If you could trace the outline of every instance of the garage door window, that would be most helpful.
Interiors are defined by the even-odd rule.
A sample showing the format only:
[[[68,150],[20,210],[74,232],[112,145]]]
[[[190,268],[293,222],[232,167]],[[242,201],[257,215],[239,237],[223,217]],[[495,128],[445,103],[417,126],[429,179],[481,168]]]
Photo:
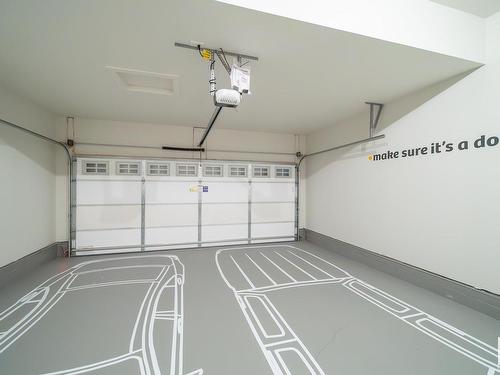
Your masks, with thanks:
[[[270,176],[269,171],[269,167],[265,166],[266,167],[260,166],[258,167],[253,167],[253,177],[268,177]]]
[[[177,176],[190,177],[196,177],[198,173],[197,172],[197,165],[193,164],[177,164],[176,168],[176,172]]]
[[[280,178],[287,178],[291,177],[291,168],[289,167],[276,167],[275,170],[275,177]]]
[[[222,177],[223,175],[223,166],[221,165],[204,165],[203,168],[203,176],[208,177]]]
[[[169,176],[170,173],[169,168],[169,163],[148,163],[147,166],[147,174],[153,176]]]
[[[117,162],[116,167],[116,174],[119,175],[139,175],[140,173],[140,163],[136,162]]]
[[[94,161],[84,161],[83,164],[83,174],[90,175],[107,175],[108,173],[108,162]]]
[[[232,177],[246,177],[247,175],[247,167],[245,166],[230,166],[229,169],[229,176]]]

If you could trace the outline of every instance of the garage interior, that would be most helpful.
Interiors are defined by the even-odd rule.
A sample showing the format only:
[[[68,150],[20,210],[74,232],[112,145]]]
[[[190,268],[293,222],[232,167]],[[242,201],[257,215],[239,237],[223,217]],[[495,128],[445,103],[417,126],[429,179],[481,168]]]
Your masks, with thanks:
[[[500,374],[500,237],[499,233],[500,149],[500,3],[495,0],[343,0],[298,2],[227,0],[46,0],[0,1],[0,228],[0,374],[125,374],[158,375],[246,374],[296,375],[351,374]]]

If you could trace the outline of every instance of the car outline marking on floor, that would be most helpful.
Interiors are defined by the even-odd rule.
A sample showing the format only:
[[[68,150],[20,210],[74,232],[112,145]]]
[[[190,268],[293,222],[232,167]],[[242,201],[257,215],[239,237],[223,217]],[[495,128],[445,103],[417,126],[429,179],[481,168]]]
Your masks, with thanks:
[[[480,364],[486,367],[488,375],[500,374],[497,349],[490,345],[427,313],[383,291],[364,281],[353,276],[345,270],[326,260],[305,250],[289,245],[256,245],[248,246],[218,249],[215,255],[216,264],[222,278],[228,287],[232,290],[249,326],[272,370],[274,375],[284,375],[290,373],[272,346],[285,343],[277,341],[274,345],[264,343],[258,329],[262,331],[260,321],[245,297],[251,296],[256,298],[260,298],[267,310],[276,313],[275,321],[281,321],[288,329],[293,338],[288,340],[287,343],[296,343],[298,347],[289,347],[290,350],[300,350],[303,362],[314,375],[323,375],[324,373],[317,362],[275,307],[265,293],[276,290],[314,285],[333,284],[339,284],[364,299],[435,340]],[[329,275],[330,279],[317,279],[306,271],[302,271],[314,279],[310,281],[298,281],[281,268],[261,251],[261,255],[288,277],[294,281],[287,283],[277,284],[266,272],[265,276],[270,279],[273,285],[257,287],[243,270],[233,256],[229,255],[234,263],[248,282],[251,288],[237,289],[231,284],[225,274],[220,263],[221,254],[225,252],[244,250],[256,251],[263,248],[278,248],[287,247],[309,255],[329,265],[344,274],[344,277],[335,277],[319,267],[302,258],[306,262],[320,271]],[[496,358],[496,361],[487,359],[467,349],[458,343],[423,325],[424,322],[430,322],[438,328],[446,331],[456,339],[464,341]],[[362,290],[360,286],[401,307],[400,311],[383,302],[381,297],[378,301],[374,296]],[[289,259],[276,252],[275,253],[291,263]],[[257,269],[264,269],[261,263]],[[251,257],[244,251],[245,257]],[[301,268],[296,264],[292,264],[296,267]],[[296,256],[292,251],[287,251]],[[277,362],[281,362],[281,367]]]
[[[152,255],[117,257],[82,262],[64,271],[53,276],[22,297],[15,303],[0,313],[0,322],[14,313],[20,308],[28,303],[38,304],[0,336],[0,355],[42,319],[57,303],[65,294],[85,289],[140,283],[149,283],[150,285],[142,301],[134,326],[128,347],[129,351],[119,356],[77,367],[46,373],[45,375],[80,374],[110,366],[133,359],[138,361],[141,375],[161,375],[156,356],[153,337],[155,320],[160,319],[172,320],[172,345],[169,375],[202,375],[204,370],[198,369],[187,374],[183,374],[183,287],[185,279],[184,266],[176,255],[159,255]],[[155,279],[141,279],[99,283],[94,283],[77,287],[70,287],[78,276],[94,272],[135,268],[156,268],[162,268]],[[99,269],[80,272],[77,271],[87,266],[107,262],[128,260],[151,259],[157,258],[169,263],[164,265],[150,264],[131,266],[106,267]],[[157,305],[165,288],[174,288],[174,310],[160,313],[160,317],[157,316]],[[136,350],[134,341],[140,336],[142,345]],[[62,285],[52,292],[51,287],[63,280]],[[139,327],[139,321],[143,321],[142,328]],[[38,298],[42,292],[42,297]]]

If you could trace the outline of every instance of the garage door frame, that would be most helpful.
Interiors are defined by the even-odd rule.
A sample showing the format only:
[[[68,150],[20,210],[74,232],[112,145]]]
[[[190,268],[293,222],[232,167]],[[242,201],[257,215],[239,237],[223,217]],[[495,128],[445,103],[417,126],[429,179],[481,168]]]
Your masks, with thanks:
[[[171,158],[146,157],[142,156],[128,157],[109,155],[74,155],[72,159],[73,171],[71,182],[72,199],[70,212],[71,230],[71,255],[80,255],[103,254],[137,251],[145,251],[166,250],[184,248],[206,247],[220,245],[246,244],[268,242],[284,242],[298,240],[298,202],[299,180],[297,172],[296,163],[290,162],[282,162],[239,160]],[[294,229],[292,235],[278,236],[252,237],[252,224],[257,224],[252,218],[252,206],[257,203],[252,201],[252,185],[260,183],[259,179],[249,175],[241,180],[248,184],[248,236],[244,238],[212,241],[203,241],[201,234],[203,225],[202,220],[203,198],[202,185],[212,183],[204,177],[200,177],[201,173],[196,177],[198,185],[198,241],[169,244],[147,244],[145,239],[146,223],[145,209],[146,205],[145,190],[145,173],[141,172],[141,242],[139,246],[135,244],[120,246],[106,246],[90,248],[77,248],[77,204],[78,182],[79,177],[78,160],[108,160],[117,161],[122,160],[139,161],[144,165],[149,161],[160,161],[173,163],[197,163],[199,170],[203,164],[245,164],[250,171],[252,165],[267,165],[271,167],[270,172],[274,173],[275,166],[290,166],[292,171],[292,177],[281,181],[275,179],[264,181],[271,183],[283,183],[293,185],[293,225]],[[292,219],[287,222],[292,223]],[[292,203],[291,199],[288,203]]]

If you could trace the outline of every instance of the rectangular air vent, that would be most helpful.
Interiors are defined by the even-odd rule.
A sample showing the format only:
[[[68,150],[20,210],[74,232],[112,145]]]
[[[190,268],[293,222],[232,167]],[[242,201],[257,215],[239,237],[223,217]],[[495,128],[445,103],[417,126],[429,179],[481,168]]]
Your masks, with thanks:
[[[121,83],[127,90],[131,91],[167,95],[174,95],[178,93],[178,75],[159,73],[123,68],[107,66],[107,68],[115,73]]]
[[[169,163],[157,162],[148,162],[147,165],[147,174],[151,176],[169,176],[170,174],[170,170]]]
[[[138,162],[117,162],[116,165],[116,174],[119,175],[139,175],[140,173],[140,163]]]
[[[197,177],[198,174],[197,169],[197,165],[195,164],[177,164],[176,167],[176,174],[177,176],[188,177]]]
[[[253,167],[253,177],[268,177],[270,176],[269,171],[269,167],[267,166],[255,166],[257,167]]]
[[[83,161],[83,174],[90,175],[107,175],[108,173],[108,169],[109,165],[108,162],[104,161]]]
[[[221,165],[203,165],[203,176],[208,177],[222,177],[223,175],[223,166]]]
[[[245,166],[229,166],[229,176],[232,177],[246,177],[247,175],[247,169],[249,169]]]

